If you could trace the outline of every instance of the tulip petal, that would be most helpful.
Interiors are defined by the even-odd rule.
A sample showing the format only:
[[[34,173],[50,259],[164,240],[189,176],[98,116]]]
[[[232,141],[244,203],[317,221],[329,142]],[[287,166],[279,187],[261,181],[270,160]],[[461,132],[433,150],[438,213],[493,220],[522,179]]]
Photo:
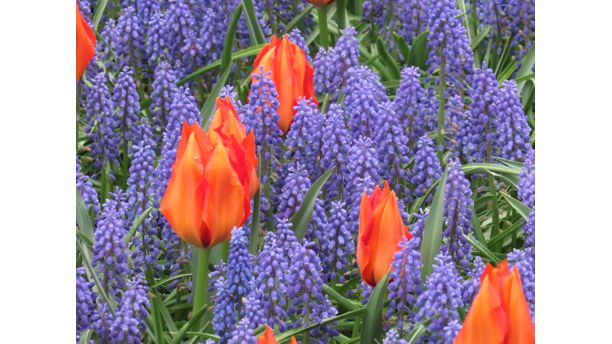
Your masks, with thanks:
[[[217,98],[216,103],[217,109],[213,118],[209,131],[209,138],[213,146],[217,144],[220,140],[219,135],[223,135],[227,137],[234,136],[241,142],[246,136],[246,129],[239,119],[235,108],[228,97],[224,98]]]
[[[290,48],[290,43],[285,35],[274,52],[276,52],[273,76],[279,96],[279,103],[278,112],[280,117],[278,123],[282,131],[286,134],[293,119],[294,113],[294,107],[297,100],[293,95],[301,95],[300,85],[296,83],[297,77],[296,72],[299,67],[293,64],[298,62],[292,56]]]
[[[204,175],[206,182],[206,189],[204,192],[204,207],[202,218],[206,226],[208,233],[202,233],[202,241],[205,246],[209,247],[229,239],[231,230],[235,226],[241,226],[245,217],[243,203],[245,196],[245,191],[241,183],[235,170],[232,168],[227,149],[221,144],[217,144],[205,168]]]
[[[258,337],[258,344],[278,344],[273,331],[268,325],[267,326],[266,324],[264,333]]]
[[[358,238],[358,243],[356,255],[357,255],[357,263],[364,281],[373,286],[376,284],[373,267],[371,264],[372,260],[372,250],[370,246],[370,240],[372,233],[373,212],[370,201],[365,193],[363,193],[360,205],[360,220]]]
[[[491,283],[488,276],[485,277],[478,293],[474,299],[460,331],[454,341],[454,344],[503,344],[508,330],[508,319],[502,307],[502,301],[495,289]]]
[[[79,80],[90,61],[95,54],[95,44],[96,40],[94,32],[82,16],[77,3],[76,22],[76,79]]]
[[[198,246],[202,246],[199,233],[202,226],[202,207],[203,199],[199,196],[203,186],[202,183],[204,172],[202,153],[196,137],[193,133],[193,128],[184,123],[181,139],[174,164],[172,168],[172,174],[169,181],[164,195],[160,203],[160,210],[179,237],[192,244]]]
[[[507,342],[508,344],[531,343],[535,343],[535,326],[531,319],[529,311],[529,307],[523,291],[520,275],[518,270],[515,266],[509,277],[505,279],[503,287],[502,300],[506,313],[509,319],[510,324]]]
[[[377,283],[389,270],[394,253],[399,249],[399,243],[405,235],[407,230],[402,220],[396,198],[394,192],[389,192],[388,188],[382,192],[387,194],[384,201],[375,208],[373,217],[374,218],[373,228],[377,229],[372,232],[377,233],[372,236],[371,245],[375,251],[374,274]]]

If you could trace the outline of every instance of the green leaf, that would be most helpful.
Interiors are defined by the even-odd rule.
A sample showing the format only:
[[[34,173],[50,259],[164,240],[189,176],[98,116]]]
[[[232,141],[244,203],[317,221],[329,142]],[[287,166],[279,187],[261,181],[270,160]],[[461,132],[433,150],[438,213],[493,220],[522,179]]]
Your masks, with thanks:
[[[326,284],[323,284],[323,289],[324,293],[328,295],[332,300],[336,302],[347,310],[351,311],[362,308],[364,307],[362,305],[354,301],[344,297],[333,288]]]
[[[424,70],[426,67],[426,63],[428,52],[427,46],[427,42],[428,32],[426,31],[418,35],[413,41],[412,48],[410,51],[409,59],[407,60],[407,64],[410,65],[417,66]]]
[[[524,165],[520,162],[499,157],[494,157],[495,159],[504,164],[510,167],[515,169],[522,170],[523,166]]]
[[[503,231],[489,240],[487,247],[497,245],[504,242],[504,240],[520,230],[523,226],[525,222],[521,220],[520,220],[515,223],[509,228],[504,229]]]
[[[491,26],[487,25],[484,29],[480,31],[476,37],[475,37],[471,43],[471,48],[472,50],[476,50],[485,37],[487,37],[489,33],[491,30]]]
[[[156,288],[170,282],[174,280],[184,278],[193,276],[192,275],[192,273],[182,273],[184,274],[180,274],[168,277],[164,279],[160,280],[151,286],[151,288]]]
[[[202,317],[208,310],[208,305],[204,305],[203,307],[193,314],[191,319],[186,323],[182,326],[172,339],[170,344],[176,344],[181,343],[182,338],[184,337],[186,333],[199,323],[199,321]]]
[[[379,37],[376,43],[378,52],[382,59],[384,63],[388,68],[392,76],[392,80],[396,80],[400,79],[400,75],[399,64],[391,55],[383,39]]]
[[[258,44],[263,44],[266,40],[263,32],[259,24],[255,10],[252,0],[242,0],[242,3],[245,9],[247,27],[252,40]]]
[[[96,31],[98,31],[99,25],[102,18],[104,12],[107,6],[108,0],[99,0],[97,4],[92,21],[94,27],[92,28]]]
[[[413,343],[417,343],[420,338],[426,333],[426,327],[419,323],[418,323],[414,325],[414,329],[410,334],[408,339],[408,343],[411,344]]]
[[[156,208],[150,207],[146,209],[143,212],[135,218],[128,232],[124,238],[124,243],[128,244],[135,233],[137,229],[142,223],[144,219]]]
[[[287,331],[280,334],[276,336],[279,343],[288,340],[292,337],[311,330],[315,328],[319,327],[344,319],[350,318],[354,316],[358,316],[362,314],[366,311],[366,307],[362,307],[330,318],[327,318],[317,323],[312,324],[308,326],[300,328]]]
[[[315,6],[309,4],[305,6],[305,7],[302,11],[295,16],[293,18],[287,25],[285,29],[285,32],[290,32],[306,15],[310,13]]]
[[[235,34],[240,16],[242,12],[243,4],[239,4],[235,9],[225,37],[224,46],[221,61],[221,71],[225,71],[230,65],[231,61],[231,56]]]
[[[400,51],[404,58],[404,61],[408,61],[410,56],[410,49],[407,44],[403,37],[395,32],[393,32],[393,37]]]
[[[151,293],[151,297],[152,303],[151,312],[153,328],[153,332],[157,343],[163,343],[163,327],[161,314],[160,309],[162,305],[160,297],[157,293]]]
[[[387,292],[387,285],[390,273],[388,271],[380,282],[379,281],[369,297],[365,313],[362,324],[360,344],[371,344],[381,340],[383,332],[383,308]]]
[[[86,329],[80,333],[79,342],[81,344],[89,344],[92,338],[93,331],[89,329]]]
[[[299,240],[303,239],[305,235],[313,213],[316,198],[325,183],[334,171],[335,167],[332,167],[314,182],[306,194],[298,211],[292,216],[291,220],[296,236]]]
[[[535,61],[535,43],[527,52],[523,57],[521,61],[521,67],[518,71],[516,75],[517,85],[519,92],[521,92],[524,86],[526,80],[522,78],[526,76],[533,72],[533,68]]]
[[[77,225],[80,230],[80,233],[86,237],[89,243],[93,243],[93,228],[92,221],[89,215],[89,212],[85,205],[83,200],[78,190],[76,190],[76,211]],[[92,254],[90,245],[85,247],[90,255]]]
[[[494,253],[484,245],[476,239],[470,236],[468,236],[464,235],[470,244],[485,257],[491,262],[495,264],[498,264],[503,260],[498,257],[498,255]]]
[[[91,257],[89,253],[80,240],[77,240],[77,247],[83,257],[82,261],[85,266],[86,273],[89,280],[94,282],[98,293],[105,300],[113,314],[116,308],[116,303],[114,299],[109,297],[102,285],[91,263]]]
[[[441,245],[443,224],[443,215],[445,186],[447,173],[446,171],[441,178],[435,194],[426,220],[421,247],[421,253],[423,266],[421,271],[423,281],[431,273],[434,260],[434,258],[437,254]]]
[[[513,197],[504,191],[499,192],[502,196],[515,211],[521,215],[521,217],[527,221],[528,221],[529,215],[531,211],[531,209],[523,203],[517,199]]]
[[[198,69],[177,82],[178,87],[179,86],[187,82],[192,80],[208,71],[220,66],[221,66],[222,60],[223,59],[219,59],[206,66]],[[232,61],[236,59],[253,56],[258,54],[261,50],[265,44],[260,44],[258,45],[254,45],[244,49],[234,52],[231,56]]]
[[[211,116],[212,117],[216,99],[222,88],[225,84],[228,78],[231,71],[231,68],[228,67],[219,78],[207,98],[204,104],[201,109],[202,127],[205,131],[210,123]]]

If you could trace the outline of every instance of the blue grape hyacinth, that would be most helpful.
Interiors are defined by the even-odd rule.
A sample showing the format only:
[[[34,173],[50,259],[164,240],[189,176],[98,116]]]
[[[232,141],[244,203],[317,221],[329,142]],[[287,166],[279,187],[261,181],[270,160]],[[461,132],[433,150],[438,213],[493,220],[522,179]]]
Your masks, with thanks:
[[[374,139],[380,113],[382,109],[382,105],[389,101],[384,85],[381,83],[380,78],[377,73],[365,66],[357,66],[349,69],[347,84],[342,88],[345,95],[344,104],[345,112],[354,138],[361,136],[368,137]]]
[[[326,281],[334,281],[345,282],[344,272],[349,271],[350,263],[349,257],[354,253],[354,245],[352,233],[349,224],[349,215],[344,201],[334,201],[331,205],[330,215],[325,228],[325,232],[327,235],[323,249],[323,253],[321,256],[323,263]]]
[[[535,319],[535,248],[532,247],[521,250],[515,249],[508,254],[508,263],[513,267],[518,267],[524,294],[529,306],[532,319]]]
[[[530,136],[530,128],[525,115],[515,80],[508,80],[503,82],[501,90],[498,92],[494,101],[494,111],[496,114],[496,121],[495,126],[497,130],[496,141],[496,145],[499,149],[500,156],[504,158],[519,161],[523,161],[528,153],[531,149]]]
[[[83,330],[90,328],[93,323],[93,318],[95,313],[96,301],[96,296],[93,290],[94,283],[87,280],[85,269],[86,268],[80,267],[76,269],[76,320],[77,342],[80,334]]]
[[[435,151],[433,141],[428,136],[424,135],[419,140],[417,146],[413,169],[411,175],[410,182],[414,185],[413,196],[416,198],[423,196],[432,185],[437,180],[441,177],[442,171],[439,160]]]
[[[116,313],[110,329],[113,343],[118,343],[138,344],[143,343],[143,335],[145,331],[145,318],[147,317],[150,304],[148,296],[148,288],[142,277],[137,277],[129,282],[127,291],[123,295],[121,299],[120,306]]]
[[[446,338],[445,334],[442,330],[452,321],[460,319],[458,310],[464,306],[462,295],[462,288],[460,276],[450,256],[444,252],[440,252],[435,258],[433,267],[433,271],[427,278],[424,286],[424,290],[417,299],[417,307],[418,311],[415,315],[415,320],[421,322],[436,316],[426,328],[430,331],[428,336],[432,342],[450,342],[454,338]]]

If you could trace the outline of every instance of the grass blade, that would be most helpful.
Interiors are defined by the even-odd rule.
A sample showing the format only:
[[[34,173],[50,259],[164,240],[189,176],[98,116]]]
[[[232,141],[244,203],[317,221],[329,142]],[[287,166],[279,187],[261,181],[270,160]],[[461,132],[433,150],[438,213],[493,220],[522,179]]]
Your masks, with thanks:
[[[422,271],[422,279],[425,280],[425,277],[431,273],[434,259],[438,252],[441,245],[443,224],[443,215],[445,186],[447,173],[446,171],[441,178],[435,194],[425,223],[425,227],[423,235],[423,239],[421,245],[421,253],[423,266]]]
[[[76,194],[76,211],[77,225],[80,230],[79,232],[87,238],[88,242],[93,243],[93,226],[92,221],[89,215],[89,211],[87,209],[81,196],[79,191],[77,189]],[[85,246],[91,256],[91,247]]]
[[[306,194],[298,211],[292,216],[291,220],[296,236],[299,240],[303,239],[305,235],[312,216],[317,196],[325,183],[334,171],[335,167],[332,167],[314,182]]]
[[[182,338],[184,337],[186,333],[199,323],[199,321],[202,317],[208,311],[208,305],[204,305],[201,309],[196,312],[189,321],[183,325],[172,339],[170,344],[176,344],[181,343]]]
[[[367,344],[375,343],[382,338],[383,330],[383,308],[387,292],[387,285],[389,277],[389,271],[377,284],[369,298],[366,307],[366,309],[362,324],[361,337],[360,343]]]
[[[252,40],[257,44],[261,44],[265,43],[265,37],[263,32],[259,24],[258,20],[252,0],[242,0],[242,5],[244,6],[246,17],[247,27]]]
[[[530,211],[532,210],[523,203],[517,199],[507,193],[503,191],[501,191],[499,192],[502,196],[515,211],[521,215],[525,221],[528,221],[529,215]]]
[[[227,68],[219,78],[208,96],[208,97],[201,109],[202,124],[201,124],[203,129],[206,130],[209,124],[212,117],[216,99],[227,80],[231,71],[231,68]]]
[[[141,225],[144,220],[144,219],[156,208],[150,207],[146,209],[143,212],[135,218],[128,232],[124,238],[124,242],[128,245],[131,239],[134,235],[138,227]]]

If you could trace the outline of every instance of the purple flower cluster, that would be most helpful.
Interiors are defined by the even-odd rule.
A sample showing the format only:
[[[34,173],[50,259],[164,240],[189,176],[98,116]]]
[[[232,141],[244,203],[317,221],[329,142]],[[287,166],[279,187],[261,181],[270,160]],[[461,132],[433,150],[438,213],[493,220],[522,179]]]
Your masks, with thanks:
[[[345,95],[344,104],[344,108],[350,127],[353,137],[356,138],[362,135],[367,137],[374,138],[378,122],[379,115],[382,111],[382,105],[388,101],[385,88],[380,81],[379,75],[366,66],[357,66],[349,69],[347,82],[343,89]]]
[[[381,167],[381,177],[389,182],[396,191],[401,195],[408,194],[408,189],[402,186],[402,182],[406,178],[407,172],[405,168],[409,161],[408,148],[408,139],[399,118],[394,110],[391,102],[382,104],[379,115],[378,124],[375,131],[375,139],[378,153],[378,157]]]
[[[399,245],[400,249],[395,253],[391,265],[390,281],[388,285],[389,297],[389,303],[386,316],[390,318],[395,315],[397,320],[397,327],[400,332],[404,329],[404,320],[411,320],[412,310],[416,302],[416,295],[419,295],[421,291],[421,256],[419,248],[420,239],[416,237],[409,239],[404,238]]]
[[[247,318],[243,318],[243,319],[239,321],[234,330],[233,330],[229,339],[227,342],[229,344],[257,344],[257,339],[253,333],[252,327],[249,323]]]
[[[528,153],[531,149],[530,136],[530,128],[527,122],[527,117],[524,112],[516,83],[513,79],[508,81],[504,81],[501,89],[497,94],[495,99],[494,110],[496,114],[496,121],[495,126],[497,130],[496,145],[500,148],[500,157],[519,161],[523,161]]]
[[[470,182],[465,176],[461,168],[461,163],[457,160],[450,160],[448,168],[448,175],[446,179],[444,210],[445,227],[443,235],[445,241],[441,248],[441,250],[451,256],[453,261],[460,266],[467,267],[469,264],[469,254],[471,246],[465,237],[470,233],[472,226],[472,215],[473,201],[471,197],[472,193],[470,187]]]
[[[350,133],[346,127],[345,123],[344,114],[340,106],[334,103],[330,107],[325,117],[325,121],[322,131],[321,157],[320,162],[321,168],[325,171],[335,166],[335,170],[326,186],[328,199],[334,199],[342,195],[345,183],[348,179],[348,173],[349,151],[352,139]]]
[[[355,67],[359,65],[359,43],[357,39],[357,32],[352,26],[342,30],[335,47],[326,48],[320,48],[313,62],[314,72],[314,83],[315,91],[319,93],[326,93],[336,95],[345,85],[349,78],[348,72],[351,67]]]
[[[77,342],[80,334],[83,330],[90,328],[93,322],[93,317],[95,313],[96,301],[96,296],[93,291],[94,283],[88,281],[85,272],[85,268],[79,267],[76,271],[76,320]]]
[[[442,252],[435,257],[435,261],[433,267],[433,271],[427,278],[424,286],[424,290],[419,296],[416,303],[418,310],[414,317],[416,321],[422,322],[428,319],[433,318],[427,327],[429,334],[430,340],[434,342],[452,342],[452,338],[447,338],[444,329],[451,322],[459,320],[459,314],[458,310],[463,307],[461,278],[449,254]]]
[[[295,114],[290,128],[284,143],[287,148],[285,155],[286,159],[300,162],[307,167],[309,176],[314,177],[319,175],[317,158],[320,154],[321,146],[321,129],[324,118],[318,110],[316,104],[310,99],[300,98],[294,108]]]
[[[426,103],[425,97],[426,95],[420,80],[420,73],[418,67],[407,67],[402,70],[401,75],[400,84],[393,102],[393,108],[399,118],[408,138],[410,145],[414,146],[418,139],[423,136],[429,127],[425,117],[426,111],[425,107]]]
[[[354,245],[353,236],[349,224],[348,211],[347,213],[345,202],[341,201],[336,201],[331,204],[330,214],[325,229],[327,235],[321,256],[323,263],[323,269],[325,273],[325,280],[330,281],[335,281],[344,282],[345,278],[343,273],[349,270],[350,262],[349,258],[354,251]]]
[[[81,172],[80,165],[77,159],[76,170],[76,184],[77,190],[80,194],[84,202],[85,206],[89,209],[93,209],[94,218],[98,218],[97,217],[100,211],[100,204],[97,192],[93,185],[90,177]]]
[[[143,342],[143,336],[145,328],[145,318],[147,317],[150,304],[148,296],[148,288],[144,281],[140,278],[136,278],[128,283],[127,291],[122,295],[120,306],[115,315],[110,328],[110,334],[112,338],[112,343],[118,343],[138,344]]]
[[[468,159],[475,162],[481,162],[491,160],[495,147],[495,135],[494,126],[496,122],[495,101],[497,99],[499,90],[497,86],[497,81],[494,73],[492,69],[476,69],[473,78],[472,87],[469,93],[471,99],[470,110],[471,115],[467,124],[469,127],[469,134],[468,144],[474,148],[469,152]]]
[[[386,41],[393,43],[392,34],[395,30],[409,45],[417,35],[425,30],[427,23],[427,0],[385,0],[381,1],[365,0],[363,4],[364,17],[373,22],[377,28],[380,35],[385,37]]]
[[[524,294],[528,302],[532,319],[535,319],[535,248],[530,247],[522,250],[515,249],[509,253],[507,258],[510,265],[517,268],[521,277],[521,280]]]
[[[454,0],[431,0],[429,4],[427,13],[429,33],[427,45],[429,49],[429,54],[427,63],[429,66],[429,71],[433,74],[436,70],[445,75],[446,81],[452,86],[449,90],[451,94],[462,94],[466,87],[465,82],[470,83],[473,71],[474,61],[473,55],[466,29],[462,22],[463,18]]]
[[[535,211],[535,150],[530,150],[523,164],[523,167],[520,173],[520,177],[518,185],[518,196],[521,201],[531,209]]]
[[[138,136],[140,130],[136,124],[139,122],[140,104],[139,96],[133,76],[133,72],[130,67],[126,66],[120,72],[114,88],[112,98],[117,111],[115,113],[117,122],[119,126],[124,144],[127,145],[131,142],[138,143],[134,138]]]
[[[126,222],[127,212],[127,204],[124,193],[123,195],[120,190],[112,194],[110,198],[104,204],[102,213],[96,225],[94,233],[93,258],[93,263],[97,270],[100,274],[102,286],[106,292],[111,294],[116,295],[120,289],[124,287],[126,277],[130,274],[130,269],[128,265],[128,249],[126,244],[124,238],[128,230],[128,223]]]
[[[386,334],[384,340],[383,339],[383,344],[408,344],[408,342],[400,338],[399,334],[395,328],[391,328]]]
[[[413,195],[416,198],[423,196],[432,185],[437,180],[441,177],[442,171],[439,160],[433,146],[433,141],[426,135],[419,139],[416,151],[413,169],[411,174],[410,181],[414,186]]]

